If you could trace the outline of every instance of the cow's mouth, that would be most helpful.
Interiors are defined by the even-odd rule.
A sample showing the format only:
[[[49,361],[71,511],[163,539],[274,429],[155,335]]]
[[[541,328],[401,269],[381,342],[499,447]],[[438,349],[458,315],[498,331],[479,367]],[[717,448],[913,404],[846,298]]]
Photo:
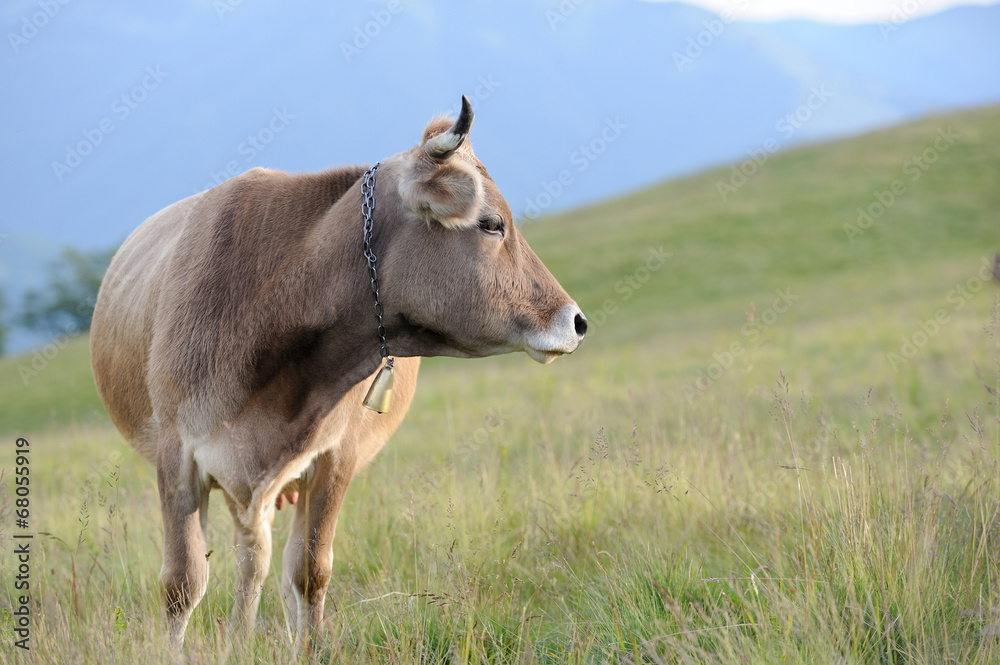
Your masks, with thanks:
[[[531,347],[526,347],[525,352],[533,359],[542,364],[547,364],[552,362],[556,358],[563,354],[562,352],[546,351],[535,349]]]

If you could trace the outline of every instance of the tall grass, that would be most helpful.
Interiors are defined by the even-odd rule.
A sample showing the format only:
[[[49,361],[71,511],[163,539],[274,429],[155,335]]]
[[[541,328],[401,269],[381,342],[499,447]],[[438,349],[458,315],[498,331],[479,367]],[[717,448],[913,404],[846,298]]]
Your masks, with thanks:
[[[861,388],[852,404],[829,407],[778,372],[765,392],[721,387],[717,398],[658,413],[666,394],[652,389],[608,400],[617,412],[578,409],[566,418],[561,400],[515,419],[488,412],[478,427],[472,413],[451,413],[453,427],[472,433],[448,449],[389,451],[356,479],[341,520],[325,630],[314,656],[321,662],[384,663],[943,663],[991,663],[1000,660],[998,509],[1000,502],[1000,347],[997,340],[998,301],[985,328],[993,356],[980,363],[981,402],[943,407],[933,427],[914,428],[895,401]],[[60,447],[41,452],[34,465],[67,481],[36,491],[43,540],[33,563],[33,652],[36,662],[164,662],[156,579],[160,558],[159,524],[153,478],[106,428],[66,430]],[[223,647],[234,572],[224,511],[212,509],[210,590],[191,623],[187,648],[190,662],[216,662]],[[281,558],[277,555],[264,595],[260,626],[248,655],[256,662],[287,662],[292,657],[276,588]],[[105,459],[64,469],[67,450],[107,450]],[[15,662],[8,614],[2,625],[3,662]],[[51,493],[59,485],[84,488],[69,497]],[[9,529],[9,491],[0,524]],[[278,519],[278,542],[283,542],[288,520]]]

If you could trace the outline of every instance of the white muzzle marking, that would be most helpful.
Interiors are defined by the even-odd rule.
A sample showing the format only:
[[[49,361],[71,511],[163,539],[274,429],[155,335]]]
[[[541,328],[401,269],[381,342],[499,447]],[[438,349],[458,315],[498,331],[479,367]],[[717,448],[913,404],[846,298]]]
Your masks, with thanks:
[[[585,337],[587,328],[587,319],[575,302],[563,306],[552,316],[548,329],[541,332],[528,334],[525,339],[526,353],[539,363],[549,363],[560,355],[571,353],[577,349]]]

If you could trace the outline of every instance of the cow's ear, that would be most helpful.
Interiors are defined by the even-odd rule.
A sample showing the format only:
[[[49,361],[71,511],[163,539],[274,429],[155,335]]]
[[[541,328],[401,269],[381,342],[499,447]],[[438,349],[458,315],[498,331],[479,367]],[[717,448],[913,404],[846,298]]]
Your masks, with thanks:
[[[472,125],[474,116],[471,105],[467,97],[463,95],[461,111],[458,118],[453,124],[445,118],[433,119],[425,130],[419,150],[413,154],[409,172],[400,184],[400,194],[405,207],[428,222],[438,222],[448,228],[457,228],[476,224],[478,212],[483,200],[483,187],[482,178],[475,168],[455,155],[466,141]]]
[[[429,223],[436,222],[448,228],[460,228],[477,224],[478,213],[483,199],[483,189],[482,178],[471,165],[456,159],[434,166],[424,175],[413,174],[400,183],[400,194],[405,207]]]

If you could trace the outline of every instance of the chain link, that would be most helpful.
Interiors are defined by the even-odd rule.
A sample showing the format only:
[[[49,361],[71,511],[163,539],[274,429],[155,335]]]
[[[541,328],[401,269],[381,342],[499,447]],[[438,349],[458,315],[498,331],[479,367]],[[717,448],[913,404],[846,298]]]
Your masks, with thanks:
[[[383,307],[380,300],[379,284],[376,265],[377,258],[372,248],[373,222],[373,216],[376,204],[374,194],[374,190],[376,182],[375,174],[381,164],[377,162],[365,172],[362,188],[362,214],[364,222],[364,255],[368,262],[370,275],[371,285],[375,300],[375,311],[378,321],[377,332],[380,342],[380,356],[386,360],[387,366],[392,367],[393,359],[389,357],[389,352],[386,339],[386,331],[383,321]]]

